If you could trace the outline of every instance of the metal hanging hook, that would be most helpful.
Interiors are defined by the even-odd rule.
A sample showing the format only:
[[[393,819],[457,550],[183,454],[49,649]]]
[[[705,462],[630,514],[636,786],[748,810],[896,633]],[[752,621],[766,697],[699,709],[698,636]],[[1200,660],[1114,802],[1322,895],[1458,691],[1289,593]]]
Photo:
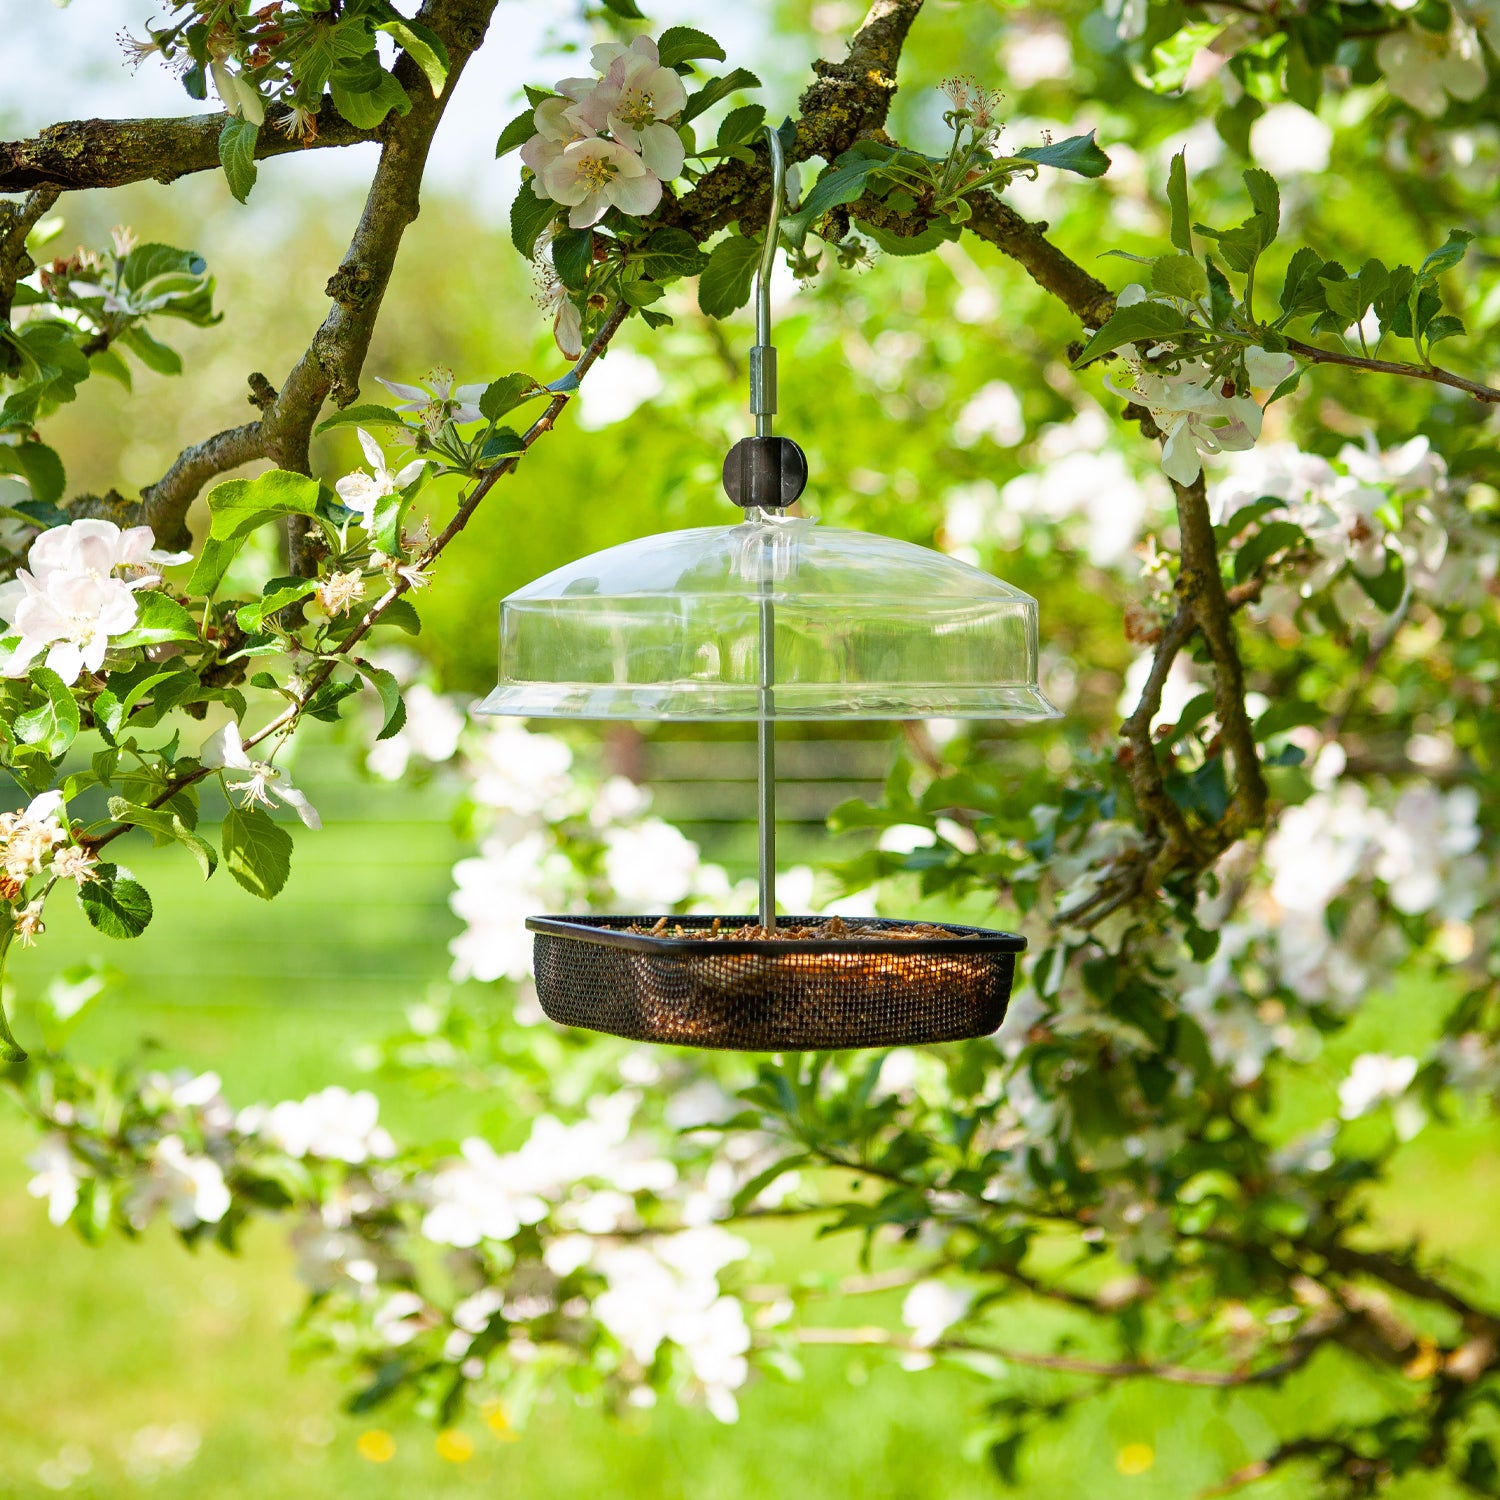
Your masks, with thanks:
[[[756,436],[772,435],[774,415],[777,409],[777,376],[776,351],[771,341],[770,285],[778,242],[779,226],[785,195],[785,166],[783,149],[778,132],[769,125],[764,127],[772,169],[771,195],[766,233],[756,279],[756,344],[750,354],[751,411],[756,419]]]

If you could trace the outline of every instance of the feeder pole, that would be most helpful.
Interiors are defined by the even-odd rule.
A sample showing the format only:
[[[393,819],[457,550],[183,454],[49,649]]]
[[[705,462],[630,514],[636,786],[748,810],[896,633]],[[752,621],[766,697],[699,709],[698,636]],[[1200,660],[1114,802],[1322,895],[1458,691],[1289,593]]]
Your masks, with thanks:
[[[774,685],[774,556],[770,537],[763,542],[760,576],[759,626],[758,785],[758,860],[760,925],[769,932],[776,928],[776,819]],[[756,280],[756,343],[750,354],[751,407],[757,437],[771,437],[777,404],[776,350],[771,342],[770,284],[778,240],[779,224],[785,188],[784,150],[775,128],[764,127],[772,171],[772,179],[767,228]]]

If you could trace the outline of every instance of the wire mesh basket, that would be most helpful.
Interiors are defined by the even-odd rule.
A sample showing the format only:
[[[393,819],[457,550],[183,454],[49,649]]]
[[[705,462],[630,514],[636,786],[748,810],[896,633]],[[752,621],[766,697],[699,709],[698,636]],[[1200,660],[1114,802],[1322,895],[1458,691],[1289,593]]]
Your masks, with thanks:
[[[530,918],[526,924],[535,934],[535,979],[542,1008],[553,1021],[646,1042],[743,1051],[835,1050],[944,1042],[989,1035],[1004,1021],[1017,958],[1027,941],[1016,934],[958,925],[922,923],[923,937],[880,936],[915,924],[891,919],[859,919],[855,935],[805,938],[697,937],[714,926],[730,931],[756,924],[752,917],[567,916]],[[827,929],[828,918],[782,917],[781,929]]]

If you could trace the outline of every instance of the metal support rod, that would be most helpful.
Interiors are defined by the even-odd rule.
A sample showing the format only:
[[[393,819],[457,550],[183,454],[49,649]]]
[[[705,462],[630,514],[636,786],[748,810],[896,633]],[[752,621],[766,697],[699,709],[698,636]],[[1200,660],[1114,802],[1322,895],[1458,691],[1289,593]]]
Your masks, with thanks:
[[[770,537],[765,538],[760,559],[758,754],[758,828],[759,922],[769,932],[776,928],[776,849],[774,600],[774,556]],[[757,437],[771,437],[777,403],[776,352],[771,343],[770,283],[778,242],[780,216],[785,192],[785,166],[781,140],[769,125],[765,129],[772,171],[770,203],[766,233],[756,281],[756,344],[751,353],[751,410],[755,417]],[[754,516],[764,524],[764,516],[757,510]]]

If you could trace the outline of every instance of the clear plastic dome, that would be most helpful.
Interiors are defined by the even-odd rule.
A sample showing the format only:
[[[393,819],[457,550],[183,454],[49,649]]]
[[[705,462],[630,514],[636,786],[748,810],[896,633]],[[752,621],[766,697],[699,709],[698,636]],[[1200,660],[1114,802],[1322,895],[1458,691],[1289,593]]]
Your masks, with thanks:
[[[1058,714],[1038,688],[1038,613],[1035,599],[984,572],[938,552],[875,534],[824,527],[807,518],[760,514],[745,524],[661,533],[595,553],[546,575],[507,597],[500,607],[500,683],[478,711],[493,714],[623,720],[894,719],[937,717],[1036,719]],[[762,681],[762,639],[771,642],[767,680]]]

